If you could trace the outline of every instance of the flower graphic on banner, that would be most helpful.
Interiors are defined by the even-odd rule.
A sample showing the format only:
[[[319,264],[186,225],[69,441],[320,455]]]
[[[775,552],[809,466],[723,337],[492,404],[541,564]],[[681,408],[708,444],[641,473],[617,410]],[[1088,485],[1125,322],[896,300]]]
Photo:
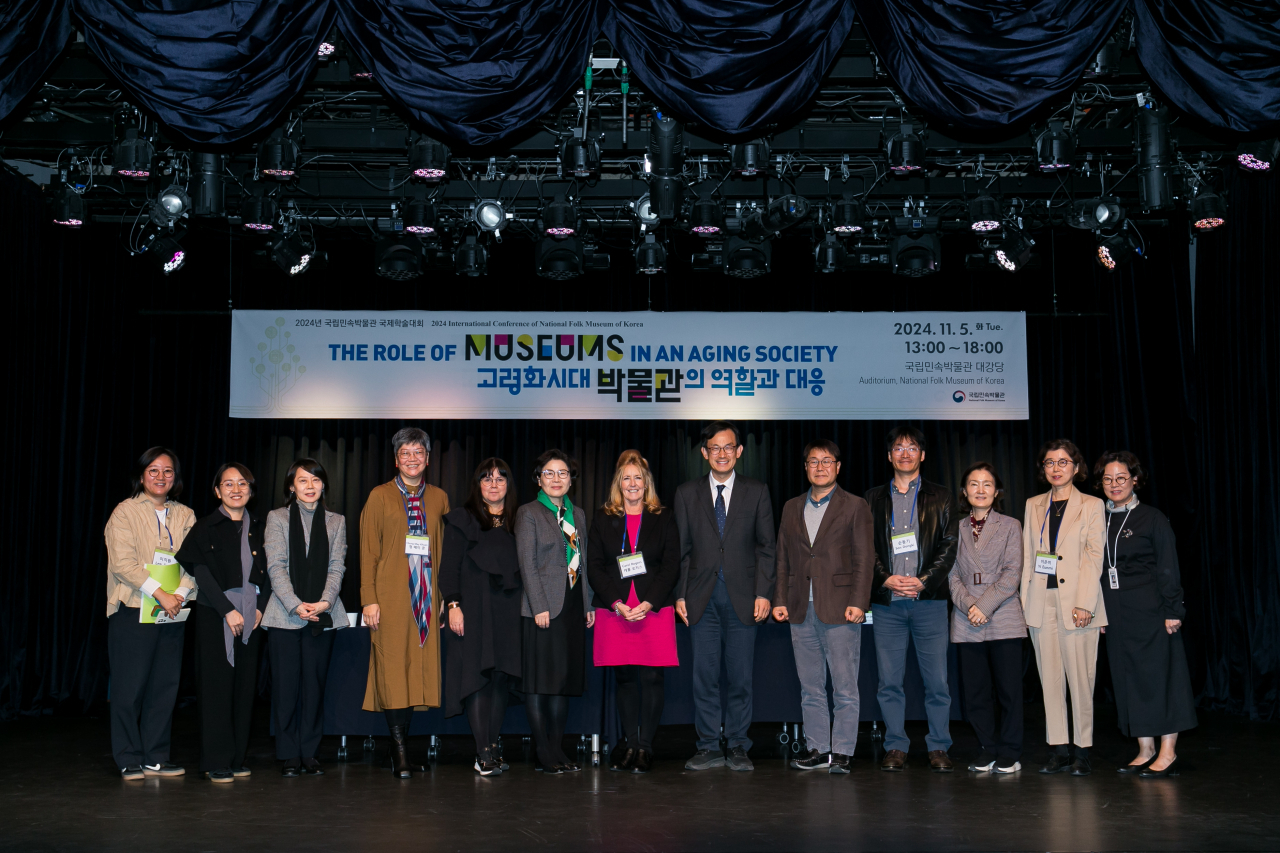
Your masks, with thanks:
[[[272,325],[265,327],[263,334],[266,340],[258,342],[257,349],[260,355],[249,359],[250,368],[256,377],[260,388],[267,396],[269,409],[278,409],[285,394],[294,387],[307,369],[301,362],[301,357],[296,351],[296,346],[289,341],[293,333],[283,329],[286,322],[283,317],[277,317]]]

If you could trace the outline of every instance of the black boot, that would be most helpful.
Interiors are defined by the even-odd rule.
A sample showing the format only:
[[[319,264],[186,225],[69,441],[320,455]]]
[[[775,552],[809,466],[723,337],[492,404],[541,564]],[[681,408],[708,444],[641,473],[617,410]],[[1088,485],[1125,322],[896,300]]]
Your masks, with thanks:
[[[393,766],[393,777],[401,779],[411,778],[413,770],[422,771],[426,768],[410,763],[407,746],[407,734],[405,726],[389,726],[392,741],[390,753]]]

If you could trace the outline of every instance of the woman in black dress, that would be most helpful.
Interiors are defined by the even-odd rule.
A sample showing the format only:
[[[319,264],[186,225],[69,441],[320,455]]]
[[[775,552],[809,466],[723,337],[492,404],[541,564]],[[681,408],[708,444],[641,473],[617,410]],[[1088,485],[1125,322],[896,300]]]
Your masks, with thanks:
[[[478,751],[474,769],[483,776],[498,774],[503,768],[500,756],[499,738],[510,691],[518,686],[521,670],[520,604],[521,586],[515,540],[510,528],[517,504],[507,462],[491,457],[478,465],[466,503],[446,514],[440,585],[442,598],[448,609],[448,626],[455,636],[447,641],[444,704],[446,718],[466,712]]]
[[[1175,748],[1179,732],[1197,726],[1194,702],[1180,629],[1185,612],[1174,534],[1166,516],[1152,506],[1141,503],[1133,492],[1145,484],[1145,473],[1136,455],[1126,451],[1104,453],[1094,465],[1094,474],[1107,502],[1107,535],[1101,586],[1109,619],[1106,636],[1120,726],[1124,735],[1139,738],[1140,754],[1117,772],[1151,779],[1179,774]]]

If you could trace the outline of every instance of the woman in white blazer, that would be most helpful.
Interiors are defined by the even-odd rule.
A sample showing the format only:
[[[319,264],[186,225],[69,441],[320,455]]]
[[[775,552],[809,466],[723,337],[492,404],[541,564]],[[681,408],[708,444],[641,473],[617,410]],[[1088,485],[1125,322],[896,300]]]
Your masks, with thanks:
[[[1100,628],[1107,624],[1100,584],[1106,523],[1102,500],[1082,493],[1073,485],[1087,478],[1084,456],[1071,440],[1057,439],[1044,443],[1038,455],[1038,477],[1050,490],[1027,501],[1023,527],[1023,568],[1020,590],[1022,606],[1036,656],[1043,689],[1048,743],[1055,748],[1049,764],[1040,773],[1070,772],[1078,777],[1090,774],[1089,750],[1093,737],[1093,696]],[[1074,761],[1069,748],[1067,698],[1070,689],[1072,730],[1070,741],[1076,746]]]

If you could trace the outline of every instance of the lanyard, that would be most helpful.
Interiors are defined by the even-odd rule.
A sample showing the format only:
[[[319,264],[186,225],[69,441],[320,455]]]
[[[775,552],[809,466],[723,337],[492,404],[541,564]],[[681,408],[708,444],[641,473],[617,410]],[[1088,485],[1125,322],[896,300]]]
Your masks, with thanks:
[[[1051,500],[1047,509],[1044,521],[1042,523],[1039,540],[1040,547],[1043,549],[1044,530],[1047,523],[1048,523],[1053,503],[1051,495],[1050,496]],[[1051,544],[1052,552],[1056,554],[1056,545],[1057,533],[1055,533]],[[1063,512],[1065,514],[1066,507],[1064,507]],[[1060,534],[1060,526],[1058,532]]]
[[[620,553],[626,554],[628,534],[627,516],[624,511],[623,539],[620,548]],[[635,553],[640,533],[640,528],[643,518],[643,510],[639,517],[640,521],[637,526],[636,537],[636,542],[631,544],[631,553]]]
[[[406,522],[412,535],[414,526],[408,502],[408,489],[397,475],[396,481],[402,499],[402,503],[406,516]],[[417,494],[418,502],[418,513],[422,519],[422,529],[425,533],[425,512],[422,508],[421,500],[425,495],[425,484],[419,484],[421,491]]]
[[[1118,557],[1117,553],[1119,538],[1124,529],[1124,526],[1132,510],[1132,505],[1126,511],[1119,529],[1117,532],[1114,545],[1111,544],[1108,537],[1104,544],[1109,545],[1108,566],[1109,570],[1113,571],[1117,568]]]
[[[907,524],[909,528],[916,517],[916,503],[918,499],[919,485],[919,480],[918,478],[912,483],[913,497],[911,509]],[[891,480],[890,486],[891,492],[890,497],[891,521],[891,532],[896,529],[894,509],[894,494],[896,487]]]
[[[173,538],[167,524],[167,517],[168,511],[166,506],[164,511],[165,515],[164,531],[168,536],[171,550],[173,547]],[[160,535],[161,525],[158,513],[156,516],[157,530],[158,536]]]

